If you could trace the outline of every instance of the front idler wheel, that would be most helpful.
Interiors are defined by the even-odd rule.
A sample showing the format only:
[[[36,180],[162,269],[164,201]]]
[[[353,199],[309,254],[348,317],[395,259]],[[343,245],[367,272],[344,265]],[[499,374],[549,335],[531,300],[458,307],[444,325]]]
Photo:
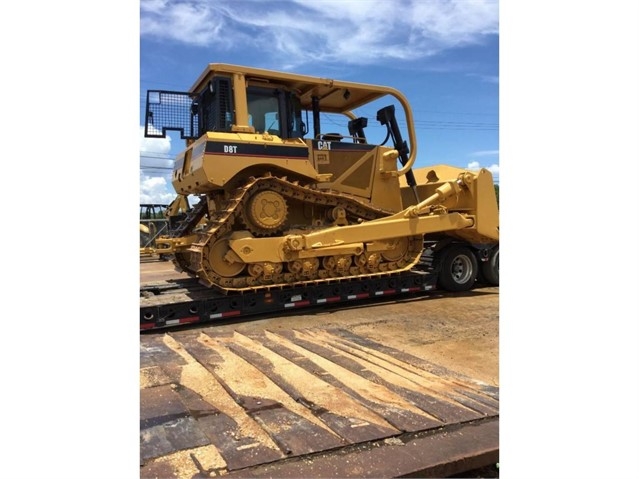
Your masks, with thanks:
[[[228,237],[217,240],[210,248],[207,259],[208,259],[209,267],[219,276],[228,278],[238,276],[244,269],[246,264],[240,260],[230,247]]]

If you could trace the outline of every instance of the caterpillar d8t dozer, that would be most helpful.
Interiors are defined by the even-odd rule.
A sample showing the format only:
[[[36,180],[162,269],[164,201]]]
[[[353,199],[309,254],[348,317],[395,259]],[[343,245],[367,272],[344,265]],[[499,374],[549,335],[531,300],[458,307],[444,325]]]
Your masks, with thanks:
[[[187,146],[176,159],[171,181],[179,198],[192,198],[194,206],[169,218],[171,233],[155,242],[172,255],[176,268],[223,292],[264,290],[289,286],[369,279],[382,275],[397,275],[412,269],[428,250],[443,289],[459,291],[472,288],[478,273],[491,284],[498,284],[498,207],[491,173],[484,169],[474,172],[448,166],[435,166],[413,171],[417,150],[413,115],[406,97],[394,88],[224,64],[209,64],[188,92],[147,91],[145,137],[163,138],[169,130],[178,131]],[[375,127],[384,141],[371,141],[365,131],[370,119],[356,114],[356,110],[377,108]],[[408,141],[403,140],[395,110],[402,107]]]

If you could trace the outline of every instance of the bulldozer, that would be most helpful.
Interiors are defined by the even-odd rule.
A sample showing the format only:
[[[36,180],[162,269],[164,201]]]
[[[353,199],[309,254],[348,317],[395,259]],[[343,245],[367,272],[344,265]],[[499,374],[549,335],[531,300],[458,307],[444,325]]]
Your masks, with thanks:
[[[426,251],[431,255],[441,289],[453,291],[471,290],[478,277],[493,285],[499,285],[499,213],[492,175],[486,168],[475,171],[444,165],[414,169],[417,147],[413,114],[407,98],[395,88],[228,64],[210,63],[187,92],[147,90],[145,118],[145,137],[164,139],[170,130],[185,140],[185,149],[176,157],[171,182],[180,201],[189,198],[194,206],[169,212],[170,233],[155,240],[157,247],[171,253],[175,268],[224,293],[254,291],[331,282],[356,281],[378,276],[399,275],[418,265]],[[369,120],[385,133],[382,141],[370,139]],[[378,110],[374,119],[355,112]],[[406,142],[399,121],[405,122]]]

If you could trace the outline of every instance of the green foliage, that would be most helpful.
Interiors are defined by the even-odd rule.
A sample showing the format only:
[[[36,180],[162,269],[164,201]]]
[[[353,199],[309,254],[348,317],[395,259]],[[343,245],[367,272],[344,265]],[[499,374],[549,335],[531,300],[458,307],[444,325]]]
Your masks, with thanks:
[[[498,206],[499,208],[499,185],[497,184],[494,185],[496,197]]]
[[[164,205],[140,205],[140,220],[161,220],[166,219],[164,215],[167,207]]]

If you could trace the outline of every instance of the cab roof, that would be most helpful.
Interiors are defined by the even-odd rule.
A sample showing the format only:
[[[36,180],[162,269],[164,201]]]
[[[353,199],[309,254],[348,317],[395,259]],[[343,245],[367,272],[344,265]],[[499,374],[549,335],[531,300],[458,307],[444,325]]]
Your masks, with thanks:
[[[197,93],[203,90],[211,79],[217,75],[229,76],[238,73],[244,75],[248,82],[273,84],[283,86],[290,90],[297,91],[303,108],[312,109],[312,97],[317,96],[320,100],[321,110],[326,112],[343,113],[351,111],[387,95],[395,96],[407,110],[408,103],[403,94],[394,88],[370,84],[343,81],[325,78],[228,64],[210,63],[190,89],[189,93]]]

